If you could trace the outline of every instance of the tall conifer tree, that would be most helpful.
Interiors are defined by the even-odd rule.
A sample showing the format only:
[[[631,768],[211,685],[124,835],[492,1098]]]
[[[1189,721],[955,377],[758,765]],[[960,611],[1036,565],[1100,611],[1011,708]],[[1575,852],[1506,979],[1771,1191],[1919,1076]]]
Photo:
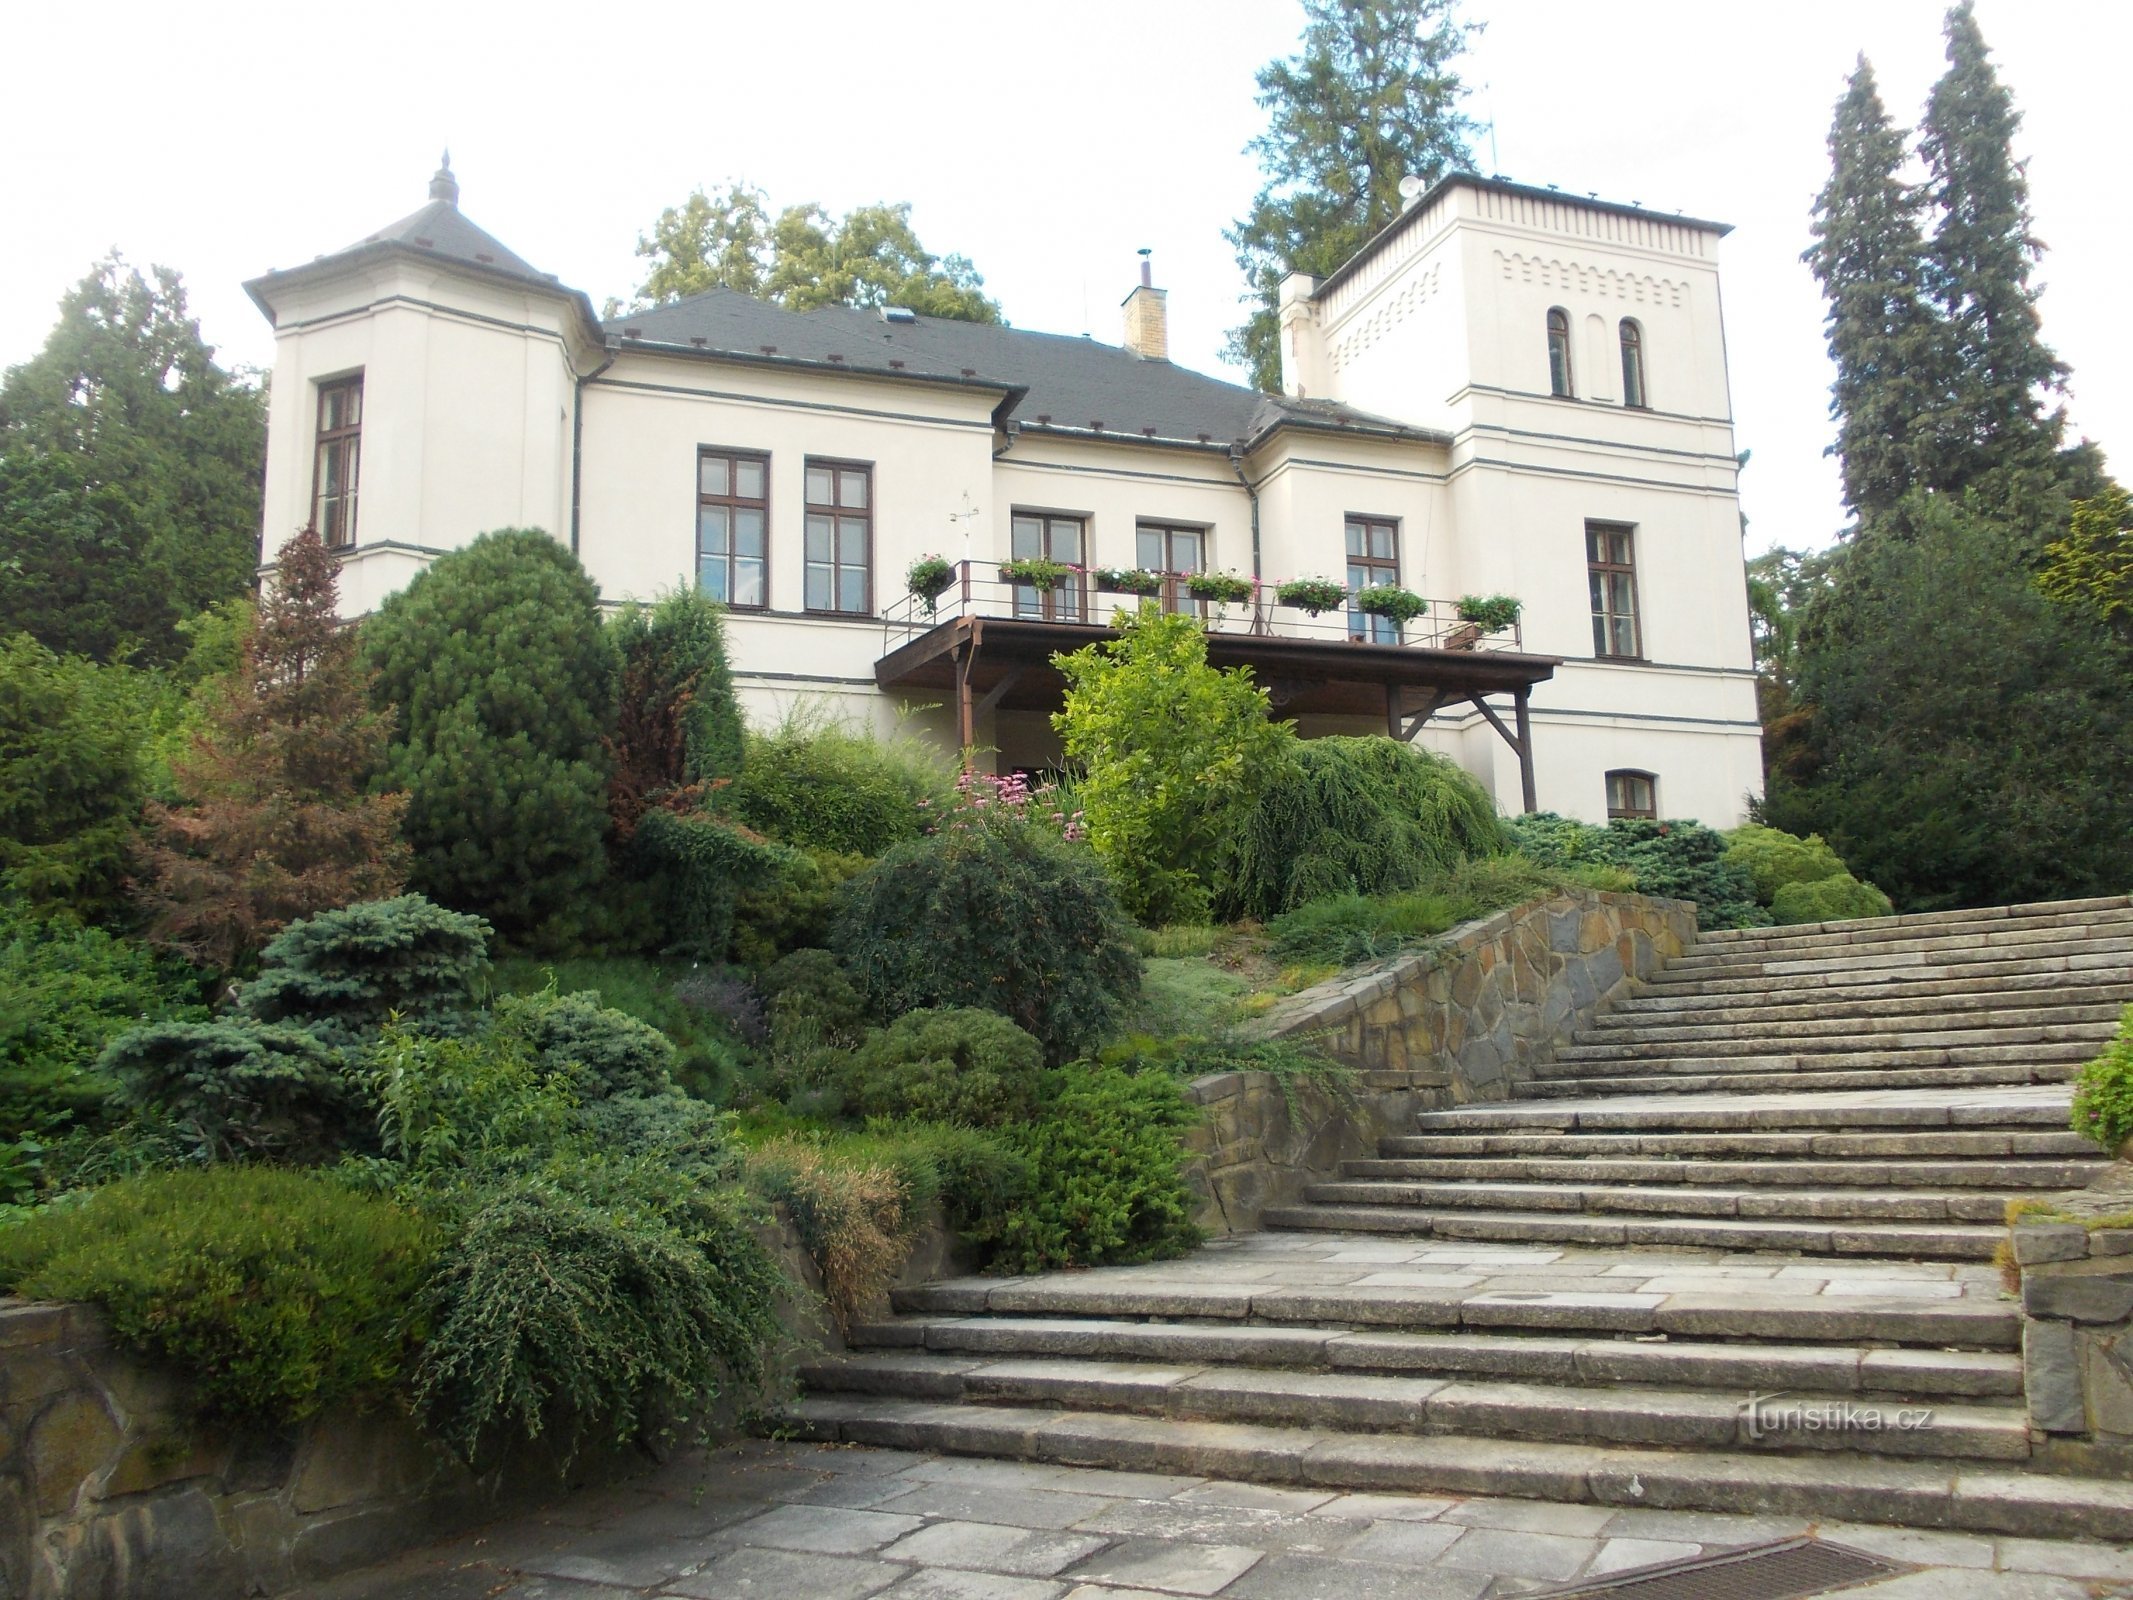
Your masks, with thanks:
[[[1948,381],[1949,354],[1925,286],[1927,267],[1919,188],[1904,181],[1904,135],[1884,109],[1871,65],[1862,55],[1837,109],[1828,140],[1833,171],[1814,208],[1815,244],[1803,256],[1824,286],[1828,345],[1836,371],[1830,410],[1839,430],[1830,451],[1840,459],[1846,503],[1863,522],[1891,509],[1917,479],[1921,450],[1918,429],[1937,411],[1941,385]]]
[[[1928,486],[1952,491],[1979,487],[1994,510],[2013,511],[2056,486],[2064,410],[2045,411],[2046,396],[2062,388],[2067,369],[2043,342],[2031,271],[2044,249],[2032,232],[2026,172],[2011,149],[2021,118],[1992,64],[1970,0],[1963,0],[1946,15],[1948,69],[1932,89],[1919,141],[1939,219],[1930,248],[1931,290],[1948,328],[1953,377],[1926,437]]]

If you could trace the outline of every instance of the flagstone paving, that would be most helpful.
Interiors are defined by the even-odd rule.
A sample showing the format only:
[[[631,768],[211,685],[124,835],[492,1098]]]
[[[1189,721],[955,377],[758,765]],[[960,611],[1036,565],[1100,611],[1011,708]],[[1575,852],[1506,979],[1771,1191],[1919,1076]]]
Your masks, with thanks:
[[[320,1600],[610,1600],[654,1596],[722,1600],[1149,1600],[1217,1595],[1226,1600],[1493,1600],[1811,1532],[1918,1570],[1842,1593],[1865,1600],[2117,1600],[2133,1597],[2133,1549],[1824,1522],[1482,1498],[1330,1493],[1204,1479],[772,1441],[741,1443],[680,1460],[627,1485],[577,1494],[545,1508],[306,1592]]]

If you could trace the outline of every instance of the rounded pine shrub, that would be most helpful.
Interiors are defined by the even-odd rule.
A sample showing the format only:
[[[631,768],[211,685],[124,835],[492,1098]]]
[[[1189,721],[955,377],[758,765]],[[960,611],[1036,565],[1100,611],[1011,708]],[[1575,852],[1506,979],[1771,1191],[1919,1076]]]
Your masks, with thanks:
[[[1501,852],[1502,833],[1493,802],[1479,784],[1448,759],[1382,736],[1318,738],[1297,743],[1289,766],[1263,791],[1238,835],[1227,897],[1232,911],[1264,920],[1329,895],[1380,895],[1417,888],[1468,858]]]
[[[1757,899],[1769,906],[1780,889],[1787,884],[1813,882],[1847,873],[1846,864],[1818,833],[1802,837],[1756,824],[1747,824],[1729,831],[1724,861],[1746,872],[1753,881]]]
[[[361,626],[361,639],[377,702],[398,709],[399,725],[387,756],[388,785],[410,796],[402,827],[413,854],[412,883],[446,904],[483,915],[512,941],[543,947],[566,945],[579,934],[605,873],[610,728],[617,701],[616,645],[601,622],[598,591],[571,551],[537,528],[494,531],[440,557]]]
[[[1091,851],[1005,806],[962,809],[942,832],[898,846],[841,889],[832,945],[873,1014],[892,1018],[928,1007],[976,1007],[996,1011],[1038,1039],[1049,1061],[1062,1061],[1100,1038],[1120,1016],[1138,989],[1140,961],[1110,879]]]
[[[417,1299],[430,1270],[437,1242],[429,1223],[388,1200],[359,1193],[321,1176],[256,1165],[222,1165],[122,1179],[91,1194],[78,1205],[46,1209],[0,1235],[0,1287],[30,1298],[89,1301],[104,1309],[117,1336],[139,1352],[183,1370],[208,1416],[238,1423],[282,1424],[302,1419],[335,1402],[384,1395],[411,1361],[422,1331]]]
[[[205,1021],[164,1021],[132,1030],[112,1042],[99,1062],[99,1071],[116,1080],[127,1103],[162,1114],[212,1160],[257,1157],[294,1162],[321,1162],[372,1142],[371,1109],[338,1050],[302,1028],[238,1017]]]
[[[1024,1121],[1034,1113],[1043,1072],[1042,1049],[1033,1037],[996,1012],[963,1007],[916,1010],[873,1032],[842,1062],[837,1079],[848,1111],[870,1118],[912,1119],[978,1128],[996,1128]]]
[[[622,1011],[604,1005],[599,994],[587,991],[565,995],[549,991],[529,996],[508,996],[499,1000],[494,1013],[500,1029],[525,1041],[542,1071],[568,1082],[581,1100],[594,1101],[617,1095],[658,1095],[670,1088],[677,1055],[674,1044],[658,1029]]]
[[[1779,926],[1891,915],[1894,909],[1889,898],[1872,884],[1862,882],[1845,871],[1809,882],[1787,882],[1777,889],[1771,904],[1772,918]]]

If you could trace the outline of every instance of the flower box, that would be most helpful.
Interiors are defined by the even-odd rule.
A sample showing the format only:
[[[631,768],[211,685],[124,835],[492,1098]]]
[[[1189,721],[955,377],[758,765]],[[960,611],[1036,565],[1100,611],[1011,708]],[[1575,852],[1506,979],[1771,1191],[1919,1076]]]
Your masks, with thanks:
[[[1163,574],[1145,569],[1100,569],[1095,570],[1094,577],[1099,589],[1104,592],[1145,596],[1152,596],[1161,593],[1164,583]]]
[[[1364,588],[1355,595],[1354,602],[1356,609],[1366,614],[1384,617],[1399,626],[1411,622],[1427,610],[1429,601],[1409,590],[1393,584],[1381,584]]]
[[[1002,562],[998,570],[1002,581],[1030,586],[1042,590],[1052,590],[1063,586],[1078,570],[1066,564],[1039,558],[1024,558]]]
[[[1185,588],[1194,598],[1218,604],[1234,603],[1249,600],[1253,592],[1252,580],[1231,573],[1197,572],[1185,577]]]
[[[1338,609],[1346,602],[1348,595],[1345,585],[1323,578],[1301,578],[1284,582],[1276,588],[1275,596],[1278,603],[1303,610],[1315,617],[1324,612]]]
[[[1522,610],[1522,602],[1516,598],[1502,595],[1482,596],[1468,595],[1457,601],[1457,613],[1461,621],[1478,625],[1484,633],[1494,633],[1513,627],[1519,620]]]

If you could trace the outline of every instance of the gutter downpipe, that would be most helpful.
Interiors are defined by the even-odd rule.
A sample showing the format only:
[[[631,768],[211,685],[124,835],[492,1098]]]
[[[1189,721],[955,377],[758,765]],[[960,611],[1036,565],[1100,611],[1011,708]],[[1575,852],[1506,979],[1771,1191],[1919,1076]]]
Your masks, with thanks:
[[[1228,455],[1228,462],[1248,497],[1250,508],[1251,549],[1253,572],[1253,633],[1264,633],[1266,629],[1261,596],[1261,535],[1260,496],[1244,470],[1242,451],[1233,447]]]
[[[618,357],[610,352],[598,367],[574,380],[574,397],[572,423],[570,499],[570,550],[574,557],[580,555],[580,493],[584,398],[587,385],[611,367]]]

